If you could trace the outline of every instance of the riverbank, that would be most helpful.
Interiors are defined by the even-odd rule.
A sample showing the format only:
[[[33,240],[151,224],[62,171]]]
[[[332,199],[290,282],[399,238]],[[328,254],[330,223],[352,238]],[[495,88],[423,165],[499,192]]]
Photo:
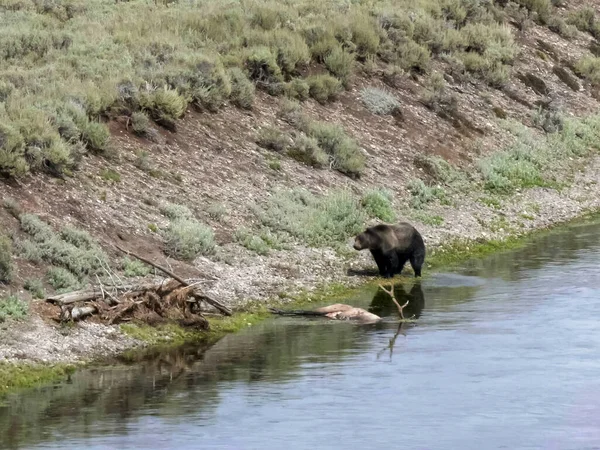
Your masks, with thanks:
[[[358,277],[347,277],[317,286],[313,286],[290,295],[261,301],[250,300],[240,304],[232,317],[210,317],[211,332],[191,331],[176,325],[154,326],[130,324],[118,326],[107,326],[82,322],[71,327],[69,331],[48,325],[37,315],[26,323],[12,323],[3,330],[4,336],[22,339],[18,343],[9,339],[4,340],[0,348],[18,347],[22,350],[21,357],[0,364],[0,395],[24,388],[28,388],[61,380],[79,368],[92,364],[101,364],[118,355],[125,359],[136,361],[146,352],[157,352],[161,348],[181,345],[185,343],[196,342],[200,345],[209,345],[225,335],[255,324],[270,317],[266,306],[298,307],[326,301],[335,302],[351,295],[352,291],[367,284],[382,281],[377,277],[369,276],[357,281]],[[572,208],[567,216],[559,215],[554,221],[545,216],[536,222],[544,226],[523,228],[517,232],[513,229],[497,230],[493,237],[481,237],[474,239],[464,235],[457,236],[447,242],[429,246],[427,262],[428,271],[447,269],[468,259],[483,257],[492,253],[515,249],[527,244],[530,240],[564,227],[596,219],[600,211],[600,206],[583,209]],[[59,346],[63,349],[78,346],[77,357],[69,357],[55,351]],[[40,344],[36,346],[36,354],[29,348],[33,333]],[[405,273],[394,280],[401,283],[411,277],[413,273]],[[355,268],[372,266],[367,260],[366,264],[355,263]],[[57,333],[43,339],[39,333]],[[48,349],[47,341],[58,344],[52,349]],[[87,348],[82,336],[89,339],[90,344]],[[91,346],[92,337],[97,341]],[[106,346],[106,341],[114,343]]]

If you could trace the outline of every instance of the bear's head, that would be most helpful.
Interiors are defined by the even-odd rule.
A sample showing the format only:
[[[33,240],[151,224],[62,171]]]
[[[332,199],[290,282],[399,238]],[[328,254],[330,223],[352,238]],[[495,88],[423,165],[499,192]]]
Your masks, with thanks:
[[[353,248],[358,251],[371,248],[372,244],[372,237],[368,230],[364,232],[357,235],[354,242]]]

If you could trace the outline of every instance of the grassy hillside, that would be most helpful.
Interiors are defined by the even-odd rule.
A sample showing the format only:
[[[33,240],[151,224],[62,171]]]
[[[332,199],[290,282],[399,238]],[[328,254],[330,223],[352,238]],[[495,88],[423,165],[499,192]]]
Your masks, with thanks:
[[[430,74],[428,88],[422,95],[425,103],[436,109],[453,109],[453,98],[446,98],[444,77],[432,70],[432,60],[444,61],[449,72],[478,78],[499,89],[509,81],[510,66],[519,52],[509,21],[515,21],[521,29],[533,20],[569,37],[575,37],[575,27],[596,34],[595,13],[588,8],[572,13],[565,24],[549,0],[500,3],[458,0],[388,1],[288,1],[218,2],[182,1],[159,6],[146,1],[2,1],[3,23],[0,45],[2,66],[0,91],[3,139],[0,171],[18,177],[30,170],[46,170],[60,175],[76,167],[83,152],[105,153],[110,146],[110,133],[101,121],[126,115],[135,133],[147,136],[151,119],[172,129],[190,106],[214,112],[228,103],[243,108],[252,108],[256,88],[304,101],[310,96],[323,104],[334,99],[358,71],[373,72],[379,63],[386,63],[385,76],[393,77],[404,73]],[[328,158],[340,171],[358,176],[366,164],[355,143],[332,135],[335,131],[305,124],[300,128],[307,136],[295,145],[294,155],[323,166]],[[386,93],[372,89],[362,93],[371,110],[380,114],[392,113],[397,104]],[[578,71],[594,80],[600,67],[594,58],[588,58],[577,63]],[[307,150],[306,146],[320,146],[327,156]],[[278,139],[273,134],[263,137],[264,142]]]
[[[0,304],[0,320],[27,312],[18,297],[42,297],[48,291],[73,289],[116,273],[125,278],[150,276],[150,268],[118,255],[110,245],[117,241],[160,262],[167,257],[176,270],[196,276],[199,268],[220,278],[214,292],[230,300],[271,295],[288,285],[307,286],[340,276],[352,256],[346,241],[370,222],[408,219],[422,230],[429,244],[539,226],[559,210],[553,202],[570,186],[593,182],[578,173],[600,149],[600,116],[594,115],[600,74],[600,24],[596,5],[545,0],[498,1],[454,0],[389,1],[385,0],[212,1],[0,0],[0,167],[4,206],[0,213],[0,292],[8,299]]]

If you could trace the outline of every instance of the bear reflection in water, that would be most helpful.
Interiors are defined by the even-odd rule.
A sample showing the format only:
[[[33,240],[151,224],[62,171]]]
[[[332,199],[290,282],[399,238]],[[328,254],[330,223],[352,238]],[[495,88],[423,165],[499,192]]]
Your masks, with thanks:
[[[412,316],[416,319],[420,317],[425,305],[425,299],[420,280],[416,280],[408,292],[406,291],[407,287],[403,284],[397,283],[394,287],[394,295],[399,304],[403,305],[408,301],[407,305],[403,310],[405,317],[409,318]],[[380,289],[377,289],[369,307],[368,311],[381,317],[389,316],[397,314],[397,308],[391,299],[389,294]]]

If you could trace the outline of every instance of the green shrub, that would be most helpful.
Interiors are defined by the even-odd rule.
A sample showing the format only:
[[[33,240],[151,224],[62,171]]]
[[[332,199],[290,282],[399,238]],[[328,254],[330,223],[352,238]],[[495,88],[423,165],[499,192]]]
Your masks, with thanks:
[[[287,152],[289,156],[303,163],[314,167],[321,168],[326,167],[329,162],[329,156],[324,150],[320,148],[318,142],[315,138],[309,137],[303,134],[298,134],[293,141]]]
[[[551,17],[552,11],[552,3],[548,0],[517,0],[517,3],[523,6],[528,10],[532,12],[537,14],[538,23],[545,24],[548,22]]]
[[[363,58],[369,55],[376,55],[380,42],[378,23],[366,12],[352,14],[350,18],[349,29],[351,36],[351,41],[355,44],[357,53]]]
[[[303,241],[312,246],[330,246],[334,242],[344,243],[351,236],[361,231],[366,217],[364,212],[356,200],[349,192],[334,192],[325,196],[315,196],[303,189],[295,189],[288,191],[275,191],[262,208],[255,208],[256,213],[263,224],[275,231],[283,231]]]
[[[464,35],[459,30],[452,28],[444,30],[443,39],[441,44],[443,52],[451,52],[451,53],[464,50],[468,44],[466,39]]]
[[[192,212],[187,206],[183,205],[176,204],[170,203],[165,203],[160,206],[159,210],[161,214],[172,220],[187,218],[192,218],[195,216]]]
[[[250,78],[251,79],[262,84],[271,84],[281,82],[283,81],[283,76],[280,67],[278,66],[276,57],[268,47],[262,46],[250,48],[246,58],[246,65]]]
[[[257,144],[262,147],[269,150],[273,150],[277,152],[282,152],[286,150],[290,143],[290,139],[288,135],[277,128],[269,126],[267,126],[260,129],[257,136],[256,141]]]
[[[172,220],[168,227],[164,232],[165,246],[166,253],[170,256],[187,261],[192,261],[200,255],[210,255],[215,249],[214,233],[211,228],[201,223],[194,218],[184,217]]]
[[[538,162],[533,155],[527,153],[519,150],[513,150],[494,154],[480,162],[479,166],[484,178],[485,188],[490,191],[494,192],[507,194],[513,192],[515,189],[536,186],[544,186],[544,181],[539,166]]]
[[[37,299],[41,299],[45,298],[45,292],[43,284],[41,280],[35,279],[27,279],[24,283],[24,288],[31,293],[33,297]]]
[[[260,5],[252,7],[253,12],[251,20],[252,25],[260,27],[266,30],[272,30],[285,22],[286,18],[285,9],[280,9],[272,5]]]
[[[21,228],[31,237],[31,241],[20,242],[19,247],[34,259],[38,258],[49,263],[69,270],[81,280],[86,276],[101,272],[103,266],[108,266],[108,257],[92,238],[86,232],[66,226],[60,234],[55,233],[51,226],[41,220],[38,216],[31,214],[22,214],[20,218]]]
[[[68,270],[61,267],[51,267],[48,271],[46,276],[49,284],[58,292],[66,292],[76,290],[80,287],[79,281],[75,275]]]
[[[559,17],[553,16],[548,20],[548,28],[552,31],[569,40],[573,39],[577,36],[577,31],[575,27],[567,24],[565,20]]]
[[[422,223],[422,224],[436,227],[441,226],[444,222],[444,218],[438,215],[432,215],[420,210],[418,210],[411,214],[413,219],[417,221]]]
[[[361,205],[369,216],[377,218],[389,223],[396,221],[396,215],[393,209],[392,202],[392,194],[388,190],[382,189],[373,189],[366,192],[361,199]]]
[[[29,240],[17,240],[14,245],[15,250],[19,256],[35,263],[39,263],[43,262],[42,252],[37,245],[33,242]]]
[[[533,124],[543,130],[547,133],[554,133],[562,130],[564,126],[564,118],[563,114],[559,111],[555,109],[546,109],[539,107],[535,112],[533,116]]]
[[[312,58],[317,61],[324,63],[326,57],[330,54],[337,48],[339,48],[339,44],[335,37],[329,34],[324,34],[320,39],[316,41],[310,46],[310,50]]]
[[[102,152],[105,151],[110,138],[110,134],[107,126],[99,122],[87,121],[81,129],[81,139],[90,150],[98,152]]]
[[[518,51],[511,32],[508,26],[502,25],[488,25],[480,23],[470,23],[460,30],[465,39],[466,46],[472,51],[503,63],[509,63],[513,61]]]
[[[437,156],[429,156],[417,155],[414,160],[415,165],[421,169],[430,176],[437,182],[447,185],[454,183],[462,178],[461,173],[444,159]]]
[[[140,136],[145,136],[148,132],[151,126],[151,122],[147,115],[144,112],[138,111],[132,113],[131,117],[131,121],[132,129],[134,133]]]
[[[335,100],[342,89],[342,84],[338,79],[326,74],[316,75],[308,77],[306,80],[309,86],[310,96],[322,104]]]
[[[213,203],[207,207],[206,211],[211,218],[217,220],[221,220],[227,213],[225,206],[220,203]]]
[[[324,59],[324,63],[328,70],[345,84],[347,84],[354,69],[355,61],[354,55],[339,47],[335,47]]]
[[[152,272],[152,268],[148,265],[137,259],[131,259],[125,256],[121,263],[121,269],[123,270],[124,276],[129,277],[142,277],[147,275]]]
[[[400,102],[390,93],[381,89],[373,87],[366,87],[361,92],[361,99],[366,108],[374,114],[381,115],[385,115],[394,114],[400,111]]]
[[[504,85],[508,79],[509,75],[508,68],[504,65],[512,63],[518,52],[518,48],[508,27],[503,25],[485,25],[481,23],[469,23],[461,31],[465,39],[468,51],[458,54],[467,71],[475,73],[488,82],[491,86],[500,87]]]
[[[267,243],[262,240],[259,236],[253,234],[248,230],[244,228],[240,228],[235,232],[234,237],[237,242],[249,250],[254,252],[260,255],[268,255],[270,249]]]
[[[29,166],[25,158],[25,143],[23,138],[17,129],[8,124],[0,122],[0,173],[6,175],[16,177],[24,175],[29,171]]]
[[[286,30],[277,30],[274,37],[277,57],[277,62],[283,73],[290,75],[296,74],[298,69],[308,64],[311,57],[310,51],[304,39],[298,34],[290,32]]]
[[[399,45],[397,49],[399,64],[401,68],[408,71],[410,70],[423,73],[428,71],[430,63],[431,57],[429,49],[410,40]]]
[[[121,181],[121,177],[119,173],[113,169],[109,168],[104,168],[100,170],[99,175],[103,180],[117,183]]]
[[[0,283],[6,283],[11,281],[12,277],[13,270],[12,257],[12,243],[10,239],[6,236],[0,234]]]
[[[365,156],[355,140],[346,134],[345,130],[340,125],[321,122],[312,122],[308,128],[308,135],[316,139],[320,147],[330,155],[332,167],[341,172],[351,176],[359,176],[365,165]]]
[[[421,94],[421,100],[428,108],[437,113],[445,113],[452,115],[456,113],[458,106],[456,96],[448,91],[446,82],[442,74],[438,72],[433,72],[426,81],[424,89]]]
[[[464,65],[464,67],[467,71],[475,74],[487,82],[491,87],[501,87],[509,80],[509,72],[507,67],[501,63],[493,60],[474,52],[466,52],[458,54],[458,57]]]
[[[245,228],[239,228],[234,234],[234,238],[239,244],[252,251],[260,255],[268,255],[271,249],[281,249],[282,245],[280,238],[272,233],[267,229],[261,230],[259,234],[255,234]]]
[[[575,64],[574,69],[576,73],[583,77],[587,79],[594,85],[600,84],[600,58],[589,56],[581,59]]]
[[[415,179],[408,184],[408,188],[412,196],[409,203],[412,208],[417,209],[423,209],[425,205],[435,200],[438,200],[442,202],[446,202],[446,194],[443,188],[436,186],[427,186],[421,179]]]
[[[280,171],[281,169],[281,160],[277,157],[267,157],[267,160],[269,168],[276,171]]]
[[[551,161],[565,161],[581,152],[589,151],[589,145],[597,134],[596,130],[582,127],[577,132],[573,127],[575,122],[565,121],[563,130],[552,135],[549,140],[542,141],[537,139],[530,130],[519,123],[508,121],[502,125],[515,137],[515,142],[504,150],[493,154],[478,161],[479,169],[483,177],[485,188],[489,191],[504,194],[510,193],[517,189],[538,186],[544,186],[548,185],[542,172],[544,167]],[[568,143],[564,141],[568,139]]]
[[[18,219],[22,212],[20,204],[14,199],[10,197],[5,197],[3,200],[3,206],[13,217]]]
[[[144,110],[148,111],[155,120],[162,120],[175,121],[184,115],[187,107],[187,102],[177,91],[164,86],[165,87],[140,93],[140,105]]]
[[[28,315],[29,311],[29,306],[27,302],[21,300],[16,296],[12,295],[7,297],[0,299],[0,323],[6,321],[10,319],[15,320],[22,320]]]
[[[229,69],[229,76],[231,80],[231,101],[237,106],[244,109],[250,109],[253,105],[255,94],[255,86],[240,68],[234,67]]]
[[[428,14],[420,14],[415,16],[414,23],[413,39],[417,44],[428,47],[433,53],[439,53],[443,47],[444,35],[444,29],[443,22],[440,21]]]
[[[284,99],[280,106],[280,110],[279,114],[282,120],[299,129],[304,130],[308,127],[310,120],[302,111],[300,103],[294,100]]]
[[[589,33],[596,38],[600,37],[600,25],[596,19],[595,9],[590,6],[570,12],[567,19],[567,23],[574,26],[580,31]]]
[[[299,78],[295,78],[285,84],[285,92],[288,97],[302,101],[307,100],[310,95],[310,88],[307,82]]]

